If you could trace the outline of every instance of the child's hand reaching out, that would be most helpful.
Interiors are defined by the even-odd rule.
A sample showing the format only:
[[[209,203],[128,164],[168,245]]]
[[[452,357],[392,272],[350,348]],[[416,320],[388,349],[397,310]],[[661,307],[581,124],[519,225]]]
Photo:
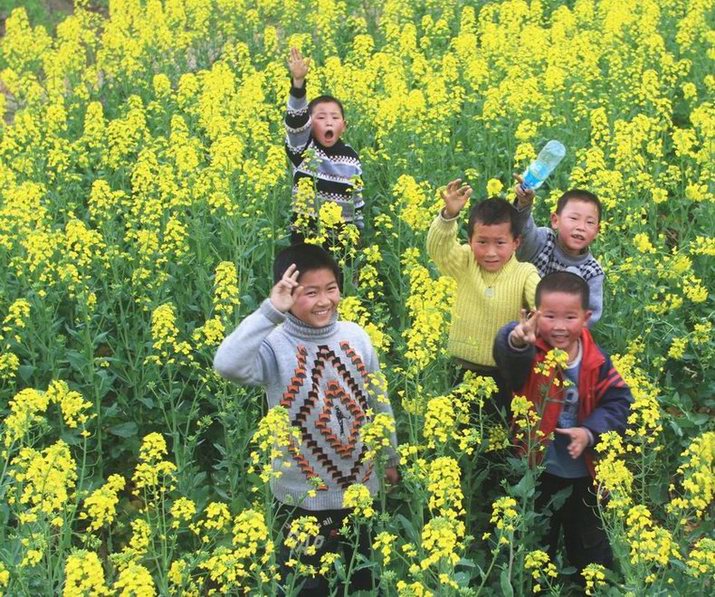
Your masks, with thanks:
[[[568,452],[572,459],[576,459],[580,457],[584,450],[588,445],[590,441],[590,435],[586,428],[582,427],[574,427],[570,428],[556,428],[554,432],[570,437],[570,442],[567,448]]]
[[[309,70],[310,60],[307,58],[303,58],[301,52],[296,48],[291,48],[288,60],[288,65],[294,87],[298,88],[302,88],[304,84],[305,78]]]
[[[471,187],[467,184],[462,185],[461,179],[456,179],[447,184],[446,188],[442,190],[441,195],[445,203],[444,212],[445,217],[450,218],[456,217],[464,206],[473,192]]]

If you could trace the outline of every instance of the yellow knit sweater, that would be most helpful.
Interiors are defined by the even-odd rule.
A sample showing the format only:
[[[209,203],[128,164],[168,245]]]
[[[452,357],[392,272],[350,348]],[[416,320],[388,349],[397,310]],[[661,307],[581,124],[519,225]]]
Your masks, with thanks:
[[[449,353],[453,356],[481,366],[496,366],[492,355],[493,345],[498,330],[507,323],[519,319],[521,308],[534,308],[535,290],[540,278],[537,270],[532,264],[519,262],[514,256],[497,272],[488,272],[479,267],[469,244],[460,245],[457,240],[458,220],[445,220],[439,215],[433,222],[427,235],[427,251],[442,275],[453,277],[457,281],[456,301],[453,308],[448,347]]]

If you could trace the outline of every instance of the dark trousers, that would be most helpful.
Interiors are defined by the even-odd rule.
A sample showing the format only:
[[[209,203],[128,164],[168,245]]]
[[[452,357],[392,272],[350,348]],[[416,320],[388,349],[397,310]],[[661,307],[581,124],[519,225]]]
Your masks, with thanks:
[[[303,564],[313,566],[318,572],[321,566],[321,557],[328,552],[341,553],[346,573],[355,554],[352,542],[352,536],[343,536],[340,531],[344,524],[350,524],[345,520],[351,511],[347,509],[315,511],[310,511],[300,508],[291,508],[284,526],[284,537],[290,536],[291,530],[291,521],[302,516],[312,516],[317,519],[320,530],[319,535],[312,539],[311,545],[317,549],[311,556],[303,552],[309,545],[300,545],[292,551],[282,544],[278,554],[278,563],[280,568],[281,582],[285,587],[288,576],[295,570],[285,565],[290,558],[298,560]],[[329,594],[329,581],[324,577],[317,574],[313,577],[303,577],[296,580],[295,588],[299,590],[293,594],[303,597],[322,597]],[[349,580],[349,591],[373,590],[373,578],[369,569],[363,568],[354,572]],[[367,528],[361,524],[356,553],[369,559],[371,555],[371,539]],[[342,594],[345,587],[339,583],[337,593]],[[355,564],[359,563],[356,555]],[[281,512],[278,516],[280,521]]]
[[[613,558],[607,534],[604,530],[599,516],[592,478],[588,477],[572,479],[563,478],[544,472],[540,477],[537,489],[541,493],[536,501],[536,512],[545,512],[548,508],[553,511],[544,540],[551,560],[555,557],[562,530],[567,557],[569,561],[580,572],[574,581],[584,583],[580,573],[589,563],[597,563],[611,569],[613,562]],[[572,490],[561,507],[555,510],[549,504],[551,497],[570,486]]]

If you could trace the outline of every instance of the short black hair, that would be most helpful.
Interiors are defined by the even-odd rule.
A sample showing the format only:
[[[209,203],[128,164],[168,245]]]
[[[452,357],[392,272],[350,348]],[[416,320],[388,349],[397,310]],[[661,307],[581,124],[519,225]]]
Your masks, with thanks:
[[[510,223],[510,230],[514,240],[518,237],[521,231],[517,220],[518,215],[515,207],[507,201],[501,198],[493,197],[479,202],[470,211],[467,230],[469,238],[471,238],[476,224],[491,225],[506,223]]]
[[[339,266],[333,256],[321,246],[307,243],[302,243],[293,245],[281,251],[275,258],[273,266],[273,272],[274,284],[281,280],[281,279],[291,264],[295,264],[297,269],[300,273],[298,279],[307,272],[323,269],[327,269],[333,272],[336,280],[341,291],[342,291],[342,273]]]
[[[601,222],[602,210],[602,205],[597,195],[589,191],[581,189],[572,189],[567,191],[558,199],[556,207],[556,214],[560,214],[570,200],[576,200],[591,203],[596,206],[598,213],[598,221]]]
[[[581,299],[581,305],[584,310],[589,309],[590,295],[590,290],[588,284],[582,277],[575,273],[567,271],[558,271],[547,274],[537,283],[535,299],[536,307],[540,307],[542,294],[546,292],[562,292],[567,294],[578,295]]]
[[[341,115],[344,120],[344,108],[342,102],[333,96],[329,95],[321,95],[311,100],[308,105],[308,110],[311,115],[316,105],[324,103],[334,103],[338,105]]]

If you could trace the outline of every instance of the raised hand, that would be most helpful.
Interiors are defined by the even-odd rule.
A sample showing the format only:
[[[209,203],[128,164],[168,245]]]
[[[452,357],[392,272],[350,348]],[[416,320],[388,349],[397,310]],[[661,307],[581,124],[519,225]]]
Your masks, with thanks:
[[[590,439],[588,431],[583,427],[574,427],[570,428],[556,428],[555,432],[569,437],[570,441],[567,450],[572,459],[576,459],[581,456],[584,450],[588,445]]]
[[[514,190],[516,194],[518,207],[521,208],[529,207],[533,203],[535,196],[535,191],[532,189],[524,189],[522,185],[523,179],[519,174],[513,174],[513,178],[517,181]]]
[[[442,190],[441,195],[445,204],[444,211],[444,215],[449,218],[457,216],[468,200],[474,190],[467,184],[462,185],[461,179],[456,179],[447,184],[446,188]]]
[[[292,78],[293,84],[297,89],[303,87],[304,81],[310,66],[310,59],[306,58],[303,58],[301,52],[297,48],[293,47],[290,51],[290,55],[288,59],[288,67]]]
[[[526,310],[522,308],[519,323],[510,333],[510,340],[513,346],[519,348],[534,344],[536,340],[536,334],[538,322],[540,315],[540,311],[534,311],[528,314]]]
[[[291,264],[287,269],[281,278],[272,289],[270,295],[270,300],[273,306],[279,311],[284,313],[290,310],[297,299],[303,292],[303,286],[298,283],[299,272],[295,264]]]

